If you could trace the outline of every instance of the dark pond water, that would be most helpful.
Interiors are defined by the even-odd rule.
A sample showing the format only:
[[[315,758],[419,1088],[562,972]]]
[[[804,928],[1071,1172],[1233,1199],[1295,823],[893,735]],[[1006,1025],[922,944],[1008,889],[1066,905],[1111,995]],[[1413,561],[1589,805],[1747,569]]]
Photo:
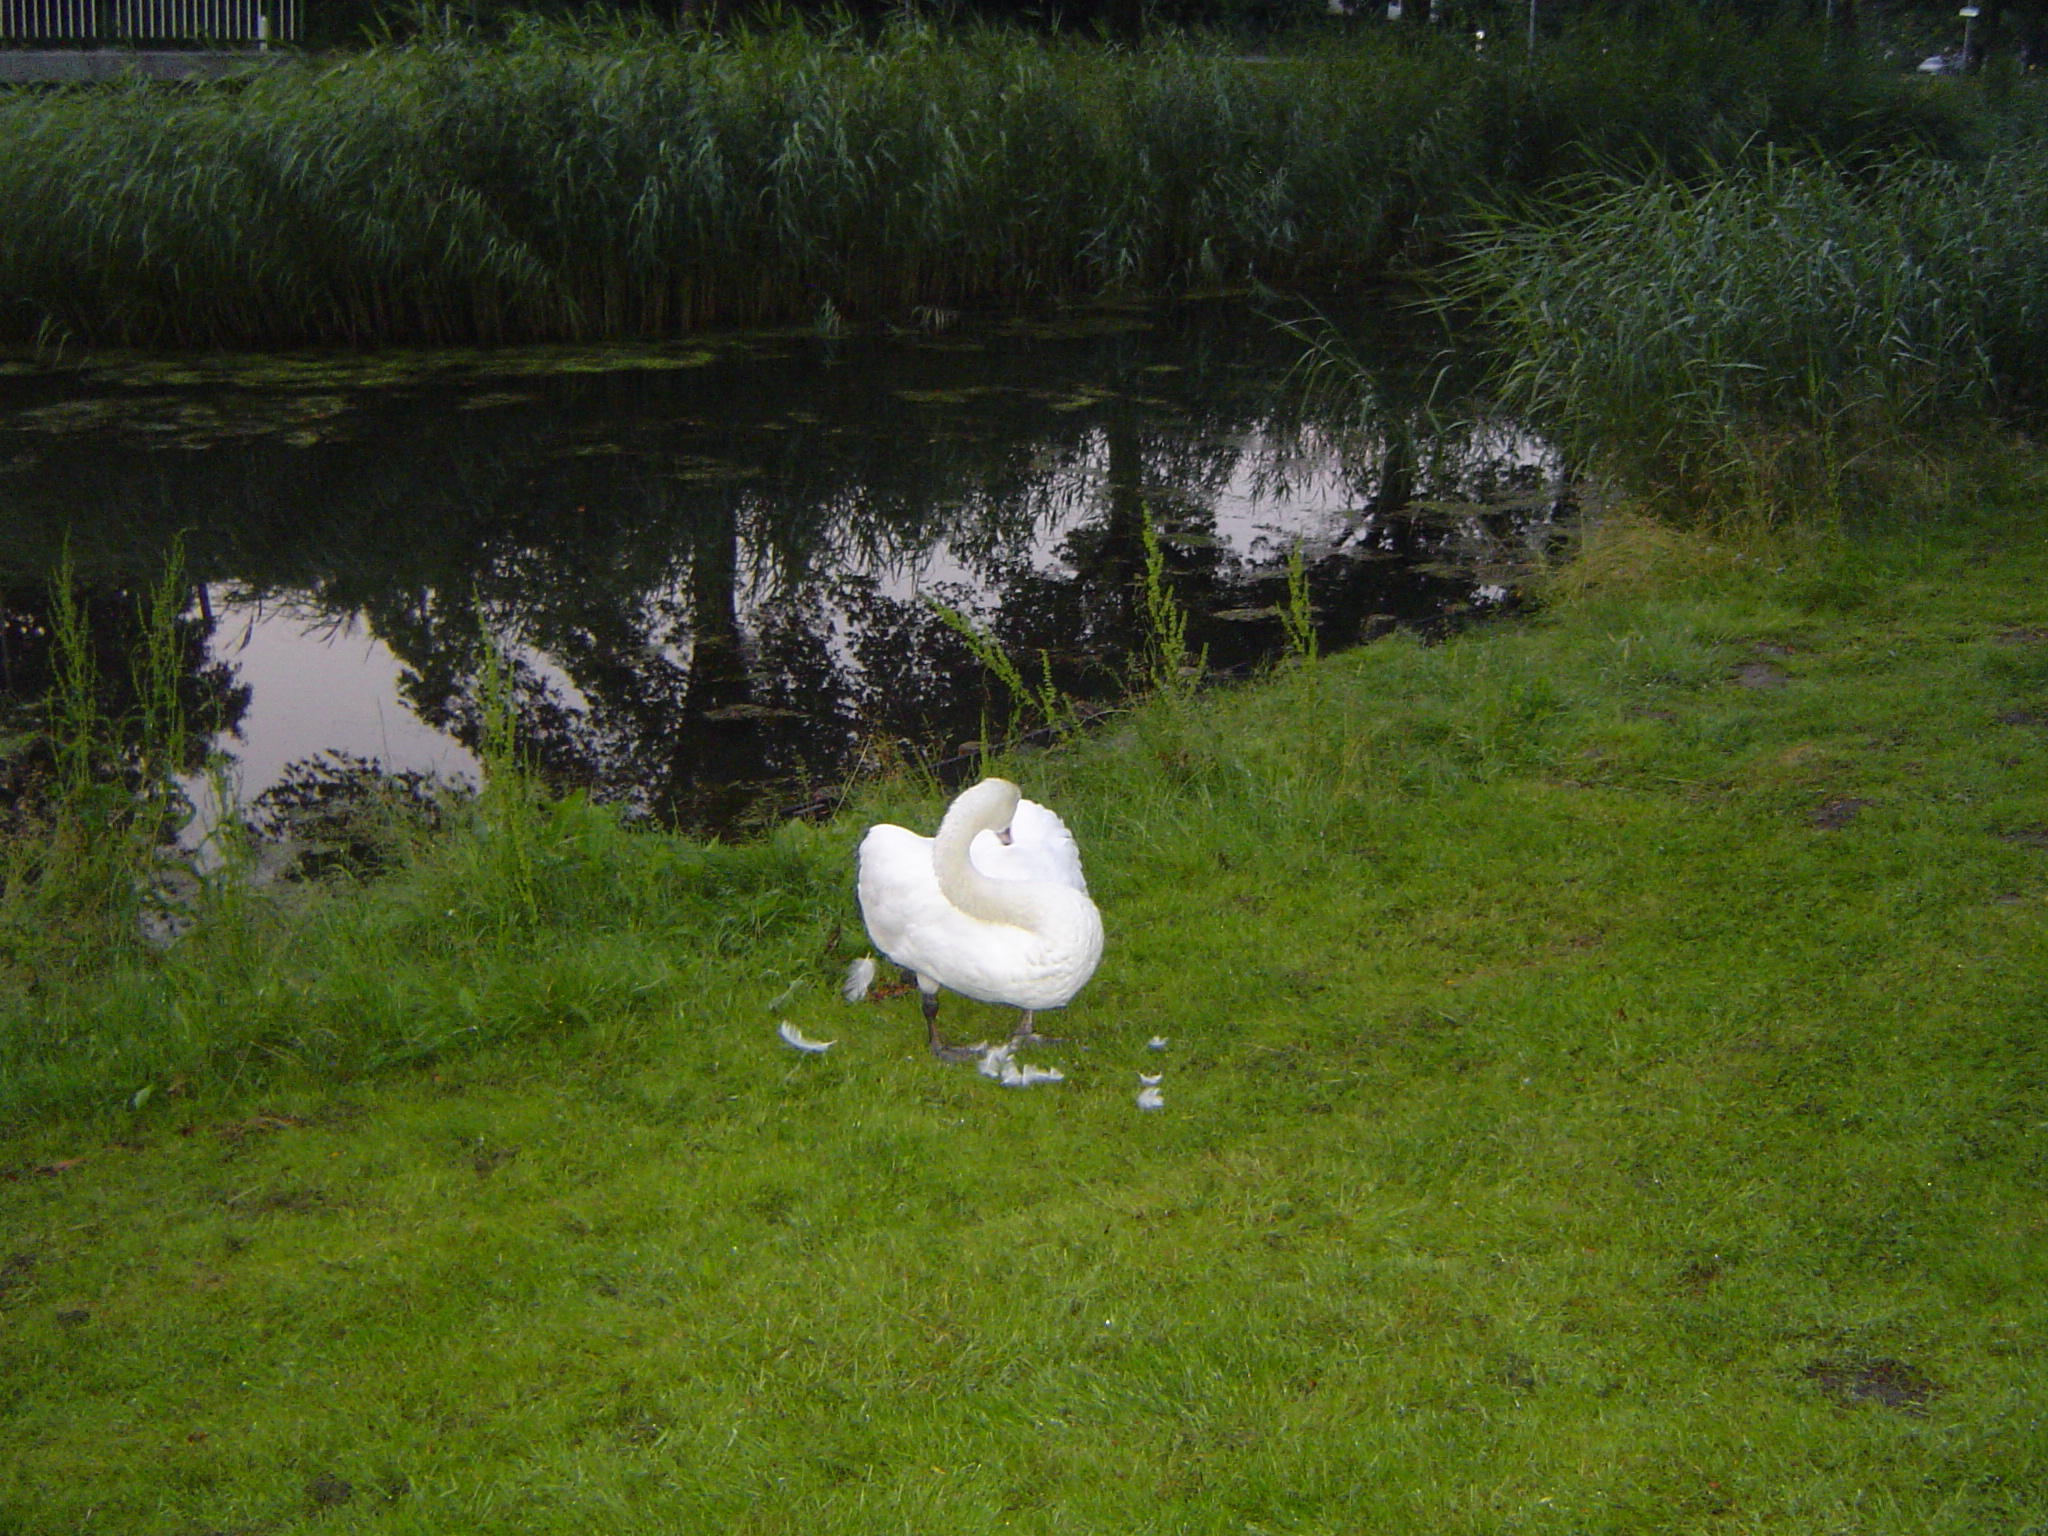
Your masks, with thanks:
[[[945,759],[1011,718],[1008,694],[935,612],[934,599],[968,616],[1028,673],[1085,702],[1122,696],[1143,653],[1144,529],[1156,529],[1170,583],[1213,670],[1247,672],[1283,650],[1289,552],[1299,547],[1326,651],[1400,625],[1434,630],[1504,608],[1565,510],[1556,456],[1520,428],[1473,405],[1476,361],[1384,294],[1329,313],[1352,367],[1304,371],[1305,342],[1275,325],[1276,305],[1224,300],[877,335],[744,334],[650,349],[16,363],[0,374],[0,700],[18,729],[48,684],[51,575],[67,557],[108,688],[117,694],[136,637],[135,602],[182,549],[184,693],[249,802],[322,752],[340,751],[396,771],[474,776],[484,635],[509,655],[524,740],[549,777],[690,830],[728,832],[818,800],[864,763]]]

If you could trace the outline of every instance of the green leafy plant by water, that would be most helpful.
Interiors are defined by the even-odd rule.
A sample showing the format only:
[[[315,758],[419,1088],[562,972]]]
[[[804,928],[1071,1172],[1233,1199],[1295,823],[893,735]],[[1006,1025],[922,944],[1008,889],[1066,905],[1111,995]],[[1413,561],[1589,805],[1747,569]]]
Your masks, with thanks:
[[[1155,694],[1181,699],[1198,687],[1207,665],[1207,647],[1193,654],[1187,640],[1189,613],[1174,594],[1166,573],[1165,557],[1158,530],[1147,512],[1139,523],[1144,563],[1138,584],[1145,631],[1144,675],[1148,686]]]
[[[1314,625],[1314,615],[1305,560],[1298,540],[1290,545],[1286,569],[1287,594],[1285,603],[1274,610],[1281,621],[1288,655],[1300,661],[1314,661],[1318,654],[1318,641]]]
[[[544,815],[535,778],[522,756],[510,660],[506,645],[479,613],[479,700],[481,708],[481,728],[478,755],[485,781],[473,806],[488,867],[510,899],[492,904],[523,931],[531,932],[541,920],[536,892],[535,845],[537,825]]]
[[[135,617],[136,650],[127,660],[129,710],[122,716],[108,714],[91,623],[67,553],[50,581],[48,614],[53,686],[45,703],[40,748],[49,773],[39,792],[29,780],[16,812],[16,835],[8,840],[0,901],[13,927],[77,936],[87,949],[133,937],[136,917],[149,898],[166,850],[191,813],[180,775],[190,766],[188,725],[180,692],[184,644],[177,625],[190,596],[180,553],[174,545],[162,578],[138,599]]]

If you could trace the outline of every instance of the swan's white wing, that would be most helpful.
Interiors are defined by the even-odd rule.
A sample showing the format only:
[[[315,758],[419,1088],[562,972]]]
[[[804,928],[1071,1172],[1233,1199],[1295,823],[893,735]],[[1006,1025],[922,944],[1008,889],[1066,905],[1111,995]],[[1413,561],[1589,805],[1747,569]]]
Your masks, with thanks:
[[[1027,799],[1019,802],[1010,825],[1011,842],[1005,846],[991,831],[978,834],[970,846],[970,860],[983,874],[996,879],[1055,882],[1085,893],[1087,888],[1076,841],[1057,813]]]
[[[874,947],[891,960],[918,973],[921,986],[941,985],[971,998],[1029,1009],[1061,1007],[1091,975],[1101,955],[1101,916],[1083,892],[1064,880],[1025,875],[1016,893],[1017,915],[1014,921],[989,921],[956,909],[939,886],[930,840],[886,823],[869,829],[859,848],[857,889],[863,918]],[[1078,857],[1072,857],[1071,874],[1079,880]],[[1055,868],[1066,861],[1054,854]]]
[[[957,923],[958,914],[940,890],[932,860],[932,840],[891,824],[878,824],[866,833],[857,852],[857,895],[864,922],[875,948],[890,960],[925,974],[934,974],[926,950],[931,933],[942,932]]]

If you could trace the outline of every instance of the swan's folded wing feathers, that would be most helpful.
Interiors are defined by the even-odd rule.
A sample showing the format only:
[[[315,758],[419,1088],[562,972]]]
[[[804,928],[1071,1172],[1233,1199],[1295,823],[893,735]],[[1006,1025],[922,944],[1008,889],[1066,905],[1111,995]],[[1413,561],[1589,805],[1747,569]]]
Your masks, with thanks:
[[[970,846],[970,859],[982,873],[994,879],[1049,881],[1086,893],[1087,888],[1076,840],[1057,814],[1030,800],[1021,800],[1010,823],[1011,841],[1005,846],[991,831],[978,834]]]
[[[857,890],[864,921],[875,947],[885,956],[899,964],[919,969],[914,936],[918,930],[947,921],[953,911],[940,889],[932,864],[931,841],[896,825],[880,824],[870,829],[859,846],[857,858]]]
[[[1086,894],[1072,838],[1055,814],[1015,798],[1015,787],[995,780],[1009,801],[971,813],[1007,817],[1016,837],[1006,846],[985,831],[963,843],[929,839],[888,823],[869,829],[857,854],[859,902],[870,939],[883,956],[917,973],[923,991],[945,988],[980,1001],[1033,1010],[1063,1006],[1084,985],[1101,957],[1101,917]],[[948,896],[935,861],[944,846],[981,873],[975,911],[964,910]],[[952,825],[964,794],[941,826]]]

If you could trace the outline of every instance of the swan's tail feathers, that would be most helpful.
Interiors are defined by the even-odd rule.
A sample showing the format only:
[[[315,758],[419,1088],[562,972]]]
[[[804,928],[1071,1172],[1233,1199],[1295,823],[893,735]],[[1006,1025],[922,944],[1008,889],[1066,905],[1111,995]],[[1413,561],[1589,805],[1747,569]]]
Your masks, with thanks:
[[[872,957],[864,956],[853,961],[849,966],[842,992],[845,1002],[856,1003],[863,1001],[874,984],[877,974],[877,964]]]

